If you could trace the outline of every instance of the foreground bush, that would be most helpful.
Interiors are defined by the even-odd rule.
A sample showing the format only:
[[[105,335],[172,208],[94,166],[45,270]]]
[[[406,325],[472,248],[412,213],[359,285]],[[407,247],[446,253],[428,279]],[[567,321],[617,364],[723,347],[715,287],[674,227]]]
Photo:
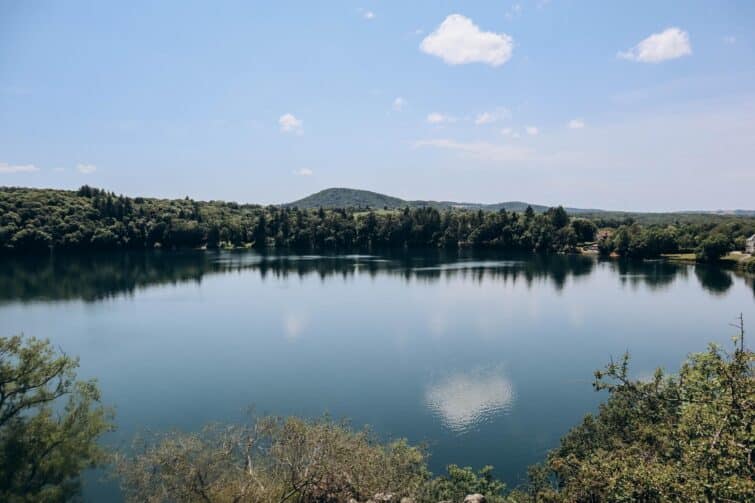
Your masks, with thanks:
[[[97,446],[97,438],[110,428],[110,413],[99,404],[99,392],[95,382],[79,382],[75,380],[76,359],[56,352],[48,341],[17,336],[13,337],[0,337],[0,502],[52,502],[67,501],[79,495],[81,470],[100,464],[106,460],[104,451]]]
[[[629,501],[755,501],[753,452],[755,448],[755,382],[753,378],[754,353],[744,348],[742,332],[734,354],[727,354],[713,344],[706,353],[690,355],[677,376],[667,376],[659,369],[649,382],[629,379],[627,355],[620,363],[611,363],[602,371],[596,372],[595,389],[609,391],[610,397],[595,416],[589,415],[562,439],[560,447],[551,452],[546,462],[530,470],[530,486],[524,491],[514,494],[518,501],[610,502]]]
[[[148,501],[279,502],[290,501],[309,502],[346,501],[350,498],[365,500],[380,492],[389,492],[399,496],[415,495],[428,477],[424,452],[401,441],[384,445],[377,443],[367,431],[353,432],[344,425],[327,420],[308,421],[296,418],[265,418],[254,421],[251,426],[233,427],[212,426],[197,434],[172,433],[136,443],[136,453],[130,457],[118,456],[117,471],[121,478],[123,489],[130,501]]]
[[[243,502],[262,503],[294,501],[304,503],[363,501],[393,501],[436,502],[441,500],[462,501],[468,494],[481,493],[489,503],[503,502],[504,484],[493,478],[491,466],[476,473],[470,468],[449,467],[447,476],[432,478],[427,468],[425,451],[401,441],[380,444],[366,431],[353,431],[345,424],[325,419],[316,420],[264,418],[253,422],[251,426],[210,426],[198,434],[171,433],[137,440],[131,455],[117,455],[116,470],[128,501],[151,502],[179,501],[184,502]]]

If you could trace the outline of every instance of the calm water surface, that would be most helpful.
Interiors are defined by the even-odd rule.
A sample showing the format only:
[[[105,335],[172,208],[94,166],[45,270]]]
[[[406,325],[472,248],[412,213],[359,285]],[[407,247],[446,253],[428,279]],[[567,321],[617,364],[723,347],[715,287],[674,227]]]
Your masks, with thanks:
[[[368,424],[384,438],[406,437],[429,445],[435,472],[449,463],[476,466],[493,463],[499,476],[512,485],[522,481],[526,466],[541,459],[560,437],[605,397],[591,390],[592,372],[613,357],[630,350],[635,376],[649,376],[657,365],[674,371],[687,353],[704,349],[710,340],[730,345],[731,321],[741,312],[755,324],[755,291],[752,280],[721,269],[656,262],[628,263],[571,256],[417,253],[330,256],[262,255],[250,252],[167,252],[35,259],[3,259],[0,266],[0,325],[4,336],[20,332],[48,339],[81,359],[81,377],[98,377],[105,402],[116,407],[118,430],[105,441],[124,446],[140,429],[196,429],[206,422],[242,420],[250,404],[260,413],[347,417],[356,425]],[[113,499],[114,486],[92,476],[87,479],[86,495],[89,500]]]

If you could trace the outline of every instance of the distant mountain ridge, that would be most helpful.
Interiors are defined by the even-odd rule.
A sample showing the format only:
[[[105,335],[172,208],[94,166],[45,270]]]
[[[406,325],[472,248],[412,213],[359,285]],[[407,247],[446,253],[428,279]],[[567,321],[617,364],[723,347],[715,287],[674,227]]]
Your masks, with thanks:
[[[389,209],[427,207],[439,209],[458,208],[488,211],[498,211],[502,209],[509,211],[524,211],[529,204],[537,212],[547,211],[547,206],[518,201],[509,201],[490,204],[447,201],[419,200],[407,200],[371,191],[346,188],[327,188],[299,200],[284,204],[285,207],[296,207],[304,209],[321,208],[356,208]],[[589,213],[603,211],[596,209],[565,208],[570,213]]]
[[[371,191],[356,189],[335,187],[325,189],[298,200],[283,204],[284,207],[296,207],[304,209],[322,208],[326,209],[339,208],[353,208],[390,209],[428,207],[439,209],[459,208],[472,210],[497,211],[504,209],[511,211],[523,212],[529,204],[535,212],[545,212],[549,206],[529,203],[521,201],[508,201],[490,204],[447,201],[419,200],[407,200]],[[641,212],[598,209],[565,207],[566,212],[573,214],[600,214],[604,216],[651,214],[663,214],[670,215],[675,214],[736,216],[755,217],[755,210],[736,209],[732,210],[698,210],[655,212]]]

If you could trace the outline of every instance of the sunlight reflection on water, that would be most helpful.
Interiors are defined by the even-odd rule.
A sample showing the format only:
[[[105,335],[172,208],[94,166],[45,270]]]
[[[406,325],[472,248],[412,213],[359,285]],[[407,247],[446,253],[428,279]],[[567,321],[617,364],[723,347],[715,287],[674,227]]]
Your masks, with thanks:
[[[459,434],[472,431],[478,426],[510,411],[515,398],[514,387],[498,368],[493,370],[480,370],[464,373],[456,373],[429,387],[425,394],[425,401],[427,406],[441,421],[445,427]]]

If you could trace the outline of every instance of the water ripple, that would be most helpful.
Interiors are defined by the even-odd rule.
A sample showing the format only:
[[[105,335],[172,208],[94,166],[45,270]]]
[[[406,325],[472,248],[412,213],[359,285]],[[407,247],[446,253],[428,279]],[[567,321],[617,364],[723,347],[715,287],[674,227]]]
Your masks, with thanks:
[[[514,401],[515,395],[512,383],[498,370],[480,370],[464,373],[456,373],[429,387],[425,394],[425,402],[427,406],[442,422],[444,426],[453,431],[460,434],[466,433],[495,418],[510,411]]]

